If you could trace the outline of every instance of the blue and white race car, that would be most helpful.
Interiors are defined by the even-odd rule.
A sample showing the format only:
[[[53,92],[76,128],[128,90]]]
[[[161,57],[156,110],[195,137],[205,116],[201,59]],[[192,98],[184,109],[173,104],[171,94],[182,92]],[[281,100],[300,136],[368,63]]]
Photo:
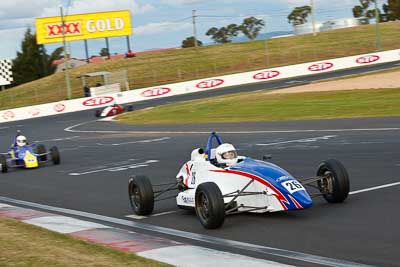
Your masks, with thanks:
[[[177,206],[184,209],[194,209],[202,225],[206,228],[211,229],[221,227],[224,221],[225,216],[245,212],[261,213],[307,209],[313,205],[312,197],[323,196],[329,203],[337,203],[342,202],[347,198],[349,191],[349,179],[346,169],[338,160],[332,159],[323,161],[319,166],[315,177],[297,179],[289,173],[280,167],[264,160],[258,160],[238,155],[232,145],[224,143],[219,136],[214,132],[209,135],[205,150],[198,148],[194,149],[191,154],[191,160],[184,164],[176,177],[176,182],[161,190],[154,190],[150,180],[145,176],[133,176],[129,181],[129,194],[131,205],[135,213],[139,215],[147,215],[152,213],[155,201],[161,200],[160,195],[172,190],[178,190],[176,197]],[[315,187],[318,191],[311,193],[306,190],[304,186]],[[214,139],[218,144],[217,148],[212,147]]]

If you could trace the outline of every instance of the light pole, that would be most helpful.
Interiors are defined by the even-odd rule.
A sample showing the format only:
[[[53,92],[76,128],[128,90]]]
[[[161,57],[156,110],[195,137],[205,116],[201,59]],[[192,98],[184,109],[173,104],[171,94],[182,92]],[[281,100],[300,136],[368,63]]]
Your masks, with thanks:
[[[317,35],[316,31],[315,18],[315,9],[314,0],[309,0],[311,1],[310,5],[311,3],[311,10],[312,20],[313,36],[316,36]]]
[[[196,48],[197,46],[197,38],[196,23],[196,14],[195,16],[196,10],[192,10],[192,17],[193,29],[194,45]]]
[[[62,32],[64,59],[65,77],[67,88],[67,98],[69,99],[73,98],[71,96],[71,86],[70,81],[68,67],[69,69],[68,58],[68,54],[66,50],[66,46],[65,29],[65,24],[63,12],[63,8],[64,7],[60,6],[60,11],[62,27]]]
[[[375,5],[375,11],[376,29],[376,48],[379,52],[381,49],[381,43],[380,30],[379,26],[380,16],[378,9],[378,0],[376,0],[374,1]]]

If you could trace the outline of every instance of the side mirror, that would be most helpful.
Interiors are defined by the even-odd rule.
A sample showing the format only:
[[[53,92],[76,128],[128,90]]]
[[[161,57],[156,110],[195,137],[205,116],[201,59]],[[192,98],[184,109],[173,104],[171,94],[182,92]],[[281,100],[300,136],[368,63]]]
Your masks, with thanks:
[[[272,159],[272,155],[268,154],[264,155],[263,155],[262,159],[263,161],[267,161]]]

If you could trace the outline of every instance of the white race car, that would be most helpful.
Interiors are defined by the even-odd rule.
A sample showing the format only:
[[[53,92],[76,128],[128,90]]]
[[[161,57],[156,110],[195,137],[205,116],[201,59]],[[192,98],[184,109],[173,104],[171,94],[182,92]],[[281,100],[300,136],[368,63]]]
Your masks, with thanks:
[[[236,164],[229,166],[221,166],[215,159],[215,150],[212,146],[214,138],[220,146],[223,140],[214,132],[209,136],[205,151],[200,148],[194,149],[191,154],[191,160],[185,163],[176,177],[176,182],[169,184],[153,185],[157,187],[162,186],[168,186],[160,190],[154,190],[150,180],[145,176],[133,176],[129,181],[129,194],[131,205],[135,213],[139,215],[147,215],[153,212],[154,202],[166,199],[159,196],[169,191],[178,190],[176,201],[178,207],[185,209],[194,209],[202,225],[206,228],[210,229],[222,226],[225,216],[237,213],[246,212],[258,213],[305,209],[312,206],[312,197],[323,196],[328,202],[333,203],[343,202],[348,196],[350,186],[347,171],[339,161],[332,159],[323,161],[317,169],[317,176],[299,180],[295,178],[285,170],[269,162],[254,159],[247,157],[239,156]],[[307,192],[304,185],[316,188],[319,192],[312,193]]]
[[[106,107],[103,109],[96,110],[95,115],[97,117],[106,117],[118,115],[123,113],[133,111],[133,106],[131,105],[124,106],[119,104],[113,104],[113,105]]]

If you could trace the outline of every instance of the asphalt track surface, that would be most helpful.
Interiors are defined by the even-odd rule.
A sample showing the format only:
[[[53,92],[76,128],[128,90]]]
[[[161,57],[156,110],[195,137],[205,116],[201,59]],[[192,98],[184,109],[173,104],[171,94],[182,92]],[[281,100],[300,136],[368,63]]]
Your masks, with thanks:
[[[47,146],[57,145],[61,151],[62,164],[58,166],[49,165],[35,170],[12,170],[6,174],[0,174],[0,196],[101,215],[208,236],[336,259],[376,266],[399,266],[400,232],[398,228],[400,217],[398,206],[400,199],[400,186],[396,185],[371,191],[352,194],[343,204],[328,204],[322,199],[316,199],[312,208],[303,211],[262,214],[244,214],[227,217],[222,228],[215,230],[204,230],[193,212],[177,209],[173,199],[156,203],[155,216],[138,219],[125,217],[133,214],[130,207],[127,192],[127,181],[132,174],[145,174],[155,183],[173,182],[176,174],[183,163],[189,159],[191,150],[196,147],[204,147],[209,131],[220,131],[224,141],[234,143],[240,154],[260,159],[264,154],[272,154],[272,161],[286,169],[296,177],[313,176],[320,161],[331,157],[341,160],[348,170],[351,181],[351,191],[400,182],[400,118],[379,118],[227,124],[180,125],[174,126],[129,126],[108,122],[88,122],[94,120],[94,111],[88,111],[4,124],[0,124],[0,151],[6,151],[16,130],[20,129],[32,142],[36,141]],[[317,266],[318,264],[242,249],[229,243],[225,245],[163,234],[139,227],[133,231],[150,233],[189,243],[300,266]],[[194,95],[169,98],[135,104],[137,108],[231,92],[283,87],[287,85],[285,81],[225,89]],[[308,83],[311,77],[307,77],[298,79]],[[76,126],[70,129],[77,132],[68,132],[63,129]],[[345,75],[347,71],[330,75]],[[379,66],[384,68],[392,66],[387,64]],[[132,229],[132,227],[118,225],[123,228]],[[327,78],[325,74],[318,78]]]

